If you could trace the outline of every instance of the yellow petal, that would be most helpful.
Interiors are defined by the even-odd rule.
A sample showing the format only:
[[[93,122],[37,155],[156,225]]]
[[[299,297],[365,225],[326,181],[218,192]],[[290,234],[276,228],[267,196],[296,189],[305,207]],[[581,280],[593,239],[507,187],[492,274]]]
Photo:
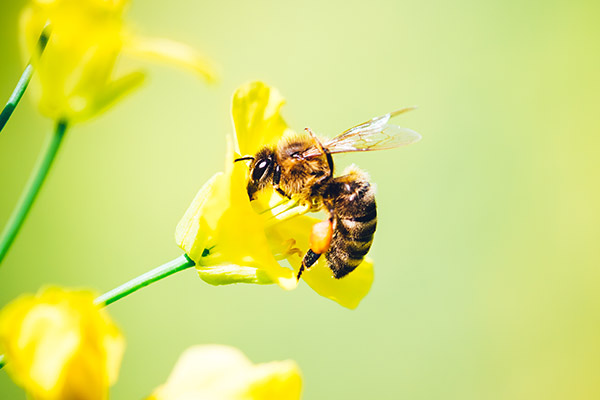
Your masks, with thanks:
[[[112,71],[121,48],[122,12],[122,5],[116,2],[94,0],[66,1],[57,1],[30,3],[21,14],[20,29],[25,56],[31,60],[36,72],[32,92],[39,101],[42,113],[50,118],[74,121],[85,119],[95,114],[98,97],[105,93],[106,85],[112,81]],[[49,24],[49,38],[42,57],[39,52],[38,43],[39,35],[46,24]]]
[[[124,50],[136,56],[141,57],[160,62],[167,62],[189,70],[202,76],[209,81],[213,81],[217,79],[217,74],[215,68],[210,60],[195,49],[185,44],[165,38],[152,38],[127,35],[125,42],[125,46]]]
[[[299,369],[296,363],[291,360],[254,365],[238,350],[229,346],[213,345],[205,345],[190,347],[182,354],[165,384],[155,390],[148,400],[191,400],[195,399],[228,400],[266,400],[270,399],[287,400],[294,400],[299,399],[301,392],[301,378]]]
[[[314,290],[322,296],[330,299],[345,307],[352,309],[356,308],[364,297],[369,293],[374,277],[373,261],[365,259],[356,269],[341,279],[336,279],[330,269],[326,266],[325,257],[321,256],[318,262],[309,269],[303,272],[302,279]],[[267,234],[274,238],[295,238],[295,246],[301,250],[301,254],[293,253],[289,255],[288,260],[297,272],[301,264],[303,256],[309,248],[309,235],[313,225],[320,220],[306,216],[300,216],[275,225]]]
[[[233,370],[249,368],[252,364],[240,351],[232,347],[216,345],[200,345],[187,348],[177,361],[165,384],[155,390],[151,398],[165,400],[176,399],[194,394],[212,390],[212,385]]]
[[[97,10],[101,10],[110,12],[121,11],[129,2],[129,0],[78,0],[79,2],[84,4],[88,7],[91,7]],[[69,2],[69,0],[33,0],[32,3],[35,3],[40,6],[49,7],[59,7],[64,4]]]
[[[280,110],[285,101],[278,91],[262,82],[256,81],[241,86],[234,94],[232,104],[232,116],[235,130],[236,150],[237,155],[253,155],[264,146],[275,145],[289,129],[286,123],[280,114]]]
[[[264,284],[270,284],[275,283],[264,270],[254,267],[246,267],[233,264],[227,265],[205,266],[201,265],[196,267],[200,278],[204,281],[212,285],[225,285],[237,283]]]
[[[97,97],[95,100],[94,113],[100,113],[109,108],[115,103],[122,99],[123,97],[132,92],[142,85],[145,79],[145,74],[140,71],[136,71],[119,78],[116,80],[108,82],[101,92],[99,92]]]
[[[366,257],[356,269],[346,276],[340,279],[334,278],[331,271],[323,262],[319,263],[313,268],[303,274],[303,278],[308,285],[319,294],[332,300],[349,309],[355,309],[370,290],[374,279],[374,274],[373,261]]]
[[[216,192],[215,187],[215,182],[219,181],[219,186],[224,184],[224,175],[221,171],[212,177],[200,189],[177,226],[175,233],[175,239],[178,246],[185,251],[188,256],[195,262],[198,263],[207,247],[207,242],[209,238],[209,229],[203,217],[204,205]]]
[[[31,91],[38,102],[42,113],[55,120],[81,121],[94,116],[112,104],[124,94],[136,88],[141,81],[141,73],[137,72],[121,78],[113,74],[117,60],[124,50],[129,50],[138,55],[173,63],[191,70],[209,79],[214,78],[214,70],[209,61],[189,46],[166,39],[152,39],[132,37],[128,32],[123,16],[124,8],[128,1],[120,0],[38,0],[30,2],[21,14],[20,25],[21,41],[26,61],[30,58],[35,70]],[[38,40],[43,29],[47,24],[50,35],[44,51],[41,55]]]
[[[23,387],[35,399],[53,400],[77,398],[83,400],[104,400],[108,393],[108,388],[116,379],[124,347],[124,341],[120,333],[104,311],[94,304],[94,294],[86,291],[72,291],[51,287],[42,290],[35,296],[23,296],[6,306],[0,314],[0,349],[5,352],[8,362],[6,368],[15,382]]]

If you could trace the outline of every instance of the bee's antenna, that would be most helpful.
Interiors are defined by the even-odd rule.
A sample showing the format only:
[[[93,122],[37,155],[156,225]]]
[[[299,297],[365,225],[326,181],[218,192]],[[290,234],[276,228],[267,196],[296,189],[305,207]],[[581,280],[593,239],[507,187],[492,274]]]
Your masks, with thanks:
[[[254,157],[252,156],[243,156],[245,157],[238,158],[233,161],[235,162],[247,160],[254,160]]]

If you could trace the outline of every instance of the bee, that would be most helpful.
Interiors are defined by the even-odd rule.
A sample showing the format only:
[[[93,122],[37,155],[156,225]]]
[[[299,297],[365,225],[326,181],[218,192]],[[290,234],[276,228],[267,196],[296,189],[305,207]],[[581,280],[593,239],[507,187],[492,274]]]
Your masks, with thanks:
[[[389,149],[414,143],[421,139],[420,135],[412,130],[388,123],[391,118],[414,108],[408,107],[374,118],[347,130],[330,140],[321,140],[307,127],[304,134],[281,139],[276,146],[264,146],[255,155],[238,158],[234,161],[250,160],[247,192],[250,200],[254,200],[258,191],[271,187],[284,197],[297,199],[312,205],[312,211],[324,210],[327,215],[326,219],[313,225],[310,237],[310,247],[304,256],[297,277],[298,281],[304,270],[315,264],[321,255],[325,254],[327,264],[336,279],[342,278],[358,267],[371,247],[377,223],[377,214],[374,188],[366,174],[353,165],[340,176],[334,177],[333,154],[340,153]]]

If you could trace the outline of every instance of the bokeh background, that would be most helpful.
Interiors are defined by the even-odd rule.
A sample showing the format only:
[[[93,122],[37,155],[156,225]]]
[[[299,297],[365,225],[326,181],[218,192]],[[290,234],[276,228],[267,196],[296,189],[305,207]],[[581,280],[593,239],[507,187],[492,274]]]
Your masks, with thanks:
[[[354,312],[318,296],[305,285],[290,293],[273,286],[210,287],[189,269],[108,307],[127,337],[127,348],[118,383],[111,389],[112,399],[140,399],[165,380],[180,353],[192,344],[217,343],[237,346],[256,362],[293,358],[303,370],[305,399],[596,399],[600,397],[600,50],[600,3],[593,1],[360,1],[235,1],[206,2],[135,0],[126,16],[142,33],[181,40],[196,46],[220,65],[222,80],[210,88],[195,77],[174,69],[122,58],[123,69],[143,64],[151,77],[145,86],[104,114],[70,130],[50,177],[0,272],[0,307],[23,292],[33,292],[46,283],[90,287],[103,292],[181,254],[172,237],[175,226],[200,186],[224,164],[225,135],[232,131],[229,110],[232,91],[247,80],[261,79],[279,88],[288,101],[284,113],[290,125],[299,130],[307,126],[324,135],[333,135],[364,120],[406,105],[419,104],[419,110],[398,118],[397,123],[418,130],[425,138],[416,145],[388,152],[339,156],[338,166],[354,162],[367,170],[378,187],[379,227],[371,254],[376,261],[376,279],[370,294]],[[30,99],[24,100],[0,136],[0,223],[7,220],[52,123],[39,115]],[[7,99],[24,67],[16,39],[18,14],[25,1],[2,1],[0,17],[0,97]],[[24,399],[23,392],[0,371],[0,398]]]

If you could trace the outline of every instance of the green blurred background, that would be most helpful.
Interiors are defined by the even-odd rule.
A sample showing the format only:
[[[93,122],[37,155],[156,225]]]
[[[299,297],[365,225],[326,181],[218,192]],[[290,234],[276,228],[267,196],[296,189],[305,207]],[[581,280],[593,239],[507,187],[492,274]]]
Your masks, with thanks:
[[[231,132],[230,97],[237,85],[257,78],[279,88],[288,101],[283,114],[297,131],[307,126],[324,135],[333,135],[359,122],[403,106],[418,104],[419,110],[398,118],[397,122],[422,133],[422,143],[389,152],[339,156],[338,166],[355,162],[368,171],[378,187],[379,225],[371,255],[376,261],[376,280],[370,293],[356,311],[349,311],[317,295],[305,285],[289,293],[274,286],[208,287],[190,269],[108,307],[128,339],[119,381],[111,391],[113,399],[140,399],[165,380],[181,352],[192,344],[217,343],[237,346],[255,362],[292,358],[298,362],[304,374],[304,399],[598,399],[600,395],[600,150],[600,3],[592,1],[341,1],[166,2],[134,1],[126,17],[145,34],[183,40],[202,50],[220,65],[223,80],[213,87],[180,70],[123,59],[123,66],[143,65],[149,72],[148,84],[106,113],[70,130],[55,166],[17,241],[0,269],[0,307],[23,292],[33,292],[46,283],[91,287],[102,292],[181,254],[173,239],[174,227],[201,185],[224,164],[225,135]],[[0,224],[7,220],[51,125],[26,98],[0,136]],[[24,1],[2,2],[0,21],[0,97],[7,99],[24,67],[16,39],[18,13]],[[3,371],[0,375],[1,399],[25,398]]]

